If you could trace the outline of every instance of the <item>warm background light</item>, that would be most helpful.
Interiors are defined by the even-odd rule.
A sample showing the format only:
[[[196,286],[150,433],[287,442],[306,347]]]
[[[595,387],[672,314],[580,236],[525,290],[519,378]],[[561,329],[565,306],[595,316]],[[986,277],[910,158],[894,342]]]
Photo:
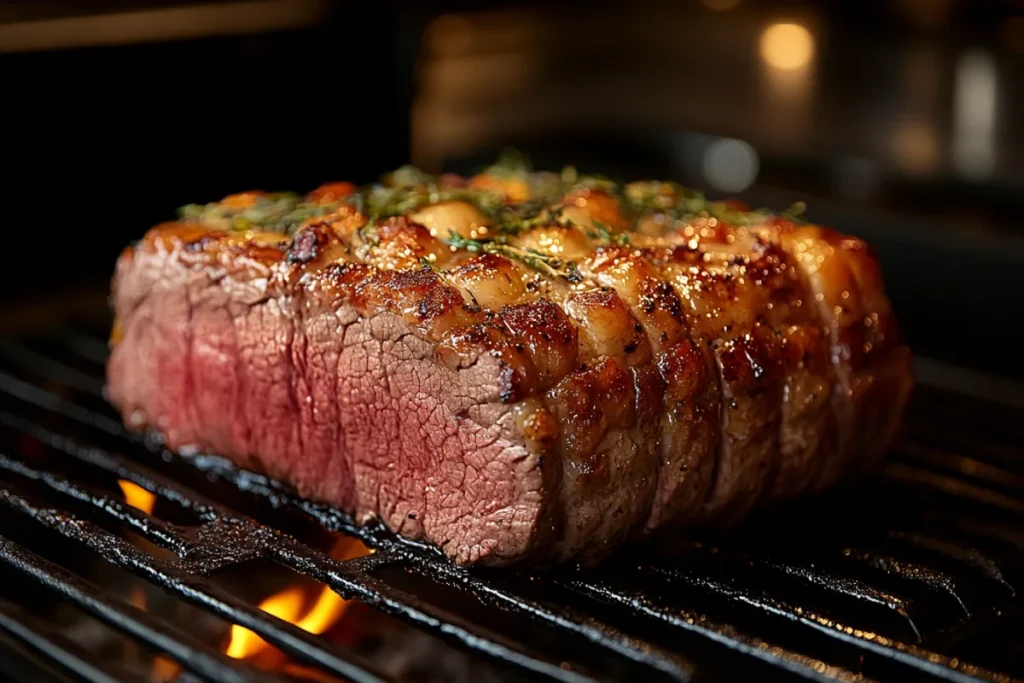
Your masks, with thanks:
[[[776,23],[766,28],[762,34],[760,41],[760,49],[761,55],[765,62],[772,67],[783,70],[793,70],[805,67],[809,64],[814,54],[814,40],[809,30],[799,24],[791,23]]]
[[[892,141],[892,150],[894,157],[894,162],[906,172],[914,174],[926,174],[934,171],[939,161],[939,142],[934,125],[927,121],[906,121],[895,130]]]

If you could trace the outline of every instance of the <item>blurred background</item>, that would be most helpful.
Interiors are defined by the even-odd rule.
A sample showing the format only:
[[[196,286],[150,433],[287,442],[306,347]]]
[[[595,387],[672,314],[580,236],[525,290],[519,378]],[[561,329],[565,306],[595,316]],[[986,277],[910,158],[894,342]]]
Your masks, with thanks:
[[[783,208],[795,200],[807,201],[809,218],[870,239],[882,261],[889,291],[913,349],[923,357],[981,370],[1008,380],[1024,378],[1016,324],[1024,308],[1024,91],[1024,0],[883,0],[800,2],[709,0],[602,2],[330,2],[319,0],[256,0],[240,2],[100,1],[0,3],[0,182],[4,236],[1,274],[10,325],[52,319],[56,311],[102,307],[118,250],[184,203],[209,201],[246,189],[303,191],[332,178],[365,182],[408,160],[427,170],[471,171],[512,145],[542,167],[576,166],[614,176],[675,178],[716,196],[737,195],[755,205]]]

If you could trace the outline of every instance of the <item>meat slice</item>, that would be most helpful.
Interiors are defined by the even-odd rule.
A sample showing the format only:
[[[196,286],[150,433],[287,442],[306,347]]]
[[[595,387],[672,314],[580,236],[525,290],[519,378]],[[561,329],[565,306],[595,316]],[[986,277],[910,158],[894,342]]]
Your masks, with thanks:
[[[697,345],[710,354],[721,389],[721,437],[716,469],[709,495],[700,511],[690,523],[717,521],[728,523],[741,518],[760,500],[779,466],[779,438],[783,392],[782,347],[775,331],[764,317],[771,297],[770,287],[747,272],[750,255],[742,253],[724,240],[713,239],[712,230],[705,233],[706,243],[691,239],[686,245],[673,248],[663,256],[662,271],[685,301],[693,337]]]
[[[378,518],[403,536],[435,542],[459,562],[504,562],[531,553],[547,510],[548,493],[559,478],[556,460],[542,467],[540,451],[528,449],[516,423],[516,406],[500,399],[510,380],[504,372],[516,364],[516,350],[480,351],[455,366],[437,362],[432,342],[414,332],[409,317],[436,334],[450,306],[462,307],[461,297],[450,291],[447,302],[435,275],[418,270],[409,273],[399,282],[333,266],[302,282],[286,296],[276,293],[274,268],[283,264],[271,248],[233,250],[217,241],[205,246],[170,228],[155,233],[123,258],[118,268],[116,310],[123,336],[110,355],[109,394],[133,424],[156,428],[174,450],[211,450],[295,486],[300,494],[351,510],[362,521]],[[384,297],[396,304],[358,310],[351,300]],[[404,301],[388,294],[394,287],[404,290]]]
[[[821,491],[834,484],[846,473],[868,471],[878,462],[894,439],[902,413],[912,385],[909,350],[901,342],[898,327],[883,289],[877,264],[863,241],[818,226],[796,225],[791,221],[774,218],[758,224],[755,229],[765,239],[779,245],[798,267],[820,317],[824,322],[837,383],[832,394],[837,423],[835,455],[823,459],[821,471],[813,484],[814,490]]]
[[[605,192],[591,191],[571,193],[564,201],[571,202],[572,218],[568,225],[546,226],[518,234],[514,244],[554,256],[568,255],[579,260],[580,278],[599,289],[570,294],[565,304],[590,340],[590,353],[611,355],[632,364],[653,360],[663,388],[660,410],[651,419],[660,423],[660,434],[648,428],[647,434],[656,439],[658,482],[642,534],[647,534],[683,518],[704,499],[711,485],[720,434],[720,391],[710,355],[702,351],[691,335],[685,306],[670,282],[666,281],[655,264],[642,253],[619,244],[603,244],[596,247],[586,235],[601,226],[626,224],[625,216]]]
[[[788,499],[807,489],[816,476],[819,463],[829,458],[835,442],[835,417],[830,402],[835,376],[819,317],[800,271],[790,256],[774,242],[763,240],[756,232],[731,226],[720,220],[710,219],[668,234],[668,242],[697,242],[699,257],[715,281],[706,285],[701,291],[717,293],[717,302],[704,295],[703,309],[708,311],[700,325],[703,334],[722,341],[748,335],[752,329],[764,339],[759,365],[764,376],[756,389],[765,393],[777,391],[781,393],[777,405],[772,393],[772,408],[778,405],[778,453],[766,478],[764,494],[770,500]],[[758,413],[764,420],[773,413],[766,409]],[[703,297],[700,290],[690,295],[696,299]],[[771,383],[772,377],[780,383],[777,388]]]
[[[815,227],[752,212],[724,211],[672,185],[657,185],[643,200],[602,179],[500,171],[463,179],[400,171],[367,188],[332,182],[305,196],[251,192],[184,209],[182,219],[157,226],[119,258],[113,283],[114,323],[107,394],[133,428],[153,430],[180,453],[213,452],[293,486],[300,495],[346,509],[362,524],[377,519],[402,536],[435,544],[457,563],[470,564],[596,562],[617,547],[697,524],[738,522],[756,505],[823,489],[847,475],[870,471],[896,433],[911,384],[908,361],[873,258],[861,242]]]

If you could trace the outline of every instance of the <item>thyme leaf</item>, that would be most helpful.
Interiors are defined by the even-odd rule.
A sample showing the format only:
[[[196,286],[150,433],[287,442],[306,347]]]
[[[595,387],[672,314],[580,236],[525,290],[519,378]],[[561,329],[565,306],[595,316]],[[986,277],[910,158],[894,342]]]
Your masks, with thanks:
[[[604,223],[598,220],[592,220],[593,230],[586,230],[586,234],[592,239],[601,239],[609,243],[627,247],[630,243],[629,237],[627,233],[619,233],[611,231]]]
[[[595,174],[584,175],[578,176],[575,182],[571,183],[566,189],[567,194],[581,189],[602,192],[614,197],[619,194],[619,184],[603,175]]]
[[[574,166],[566,166],[559,172],[534,171],[529,160],[515,149],[507,149],[485,173],[527,184],[531,199],[507,205],[503,195],[490,189],[440,186],[440,178],[409,164],[398,168],[378,181],[334,202],[320,203],[291,192],[255,193],[243,203],[228,201],[180,206],[178,217],[227,231],[263,230],[292,235],[303,223],[350,205],[369,220],[358,233],[364,245],[377,244],[375,221],[391,216],[404,215],[430,205],[450,201],[463,201],[474,205],[486,219],[492,239],[478,242],[476,250],[500,253],[551,275],[573,277],[575,264],[531,250],[511,246],[506,239],[534,228],[569,224],[562,203],[564,196],[583,189],[607,193],[617,201],[623,213],[635,221],[651,214],[661,214],[674,221],[689,221],[699,216],[713,217],[735,226],[749,226],[774,214],[796,222],[805,222],[806,205],[799,201],[780,213],[764,209],[738,208],[727,202],[708,201],[702,193],[673,182],[641,181],[621,185],[603,176],[581,174]],[[628,232],[614,232],[604,223],[597,220],[578,225],[592,239],[619,245],[631,244]],[[457,238],[451,245],[472,250],[473,242]]]
[[[530,175],[533,170],[530,161],[518,150],[514,148],[506,148],[502,152],[496,162],[485,169],[484,173],[486,174],[504,178],[524,178]]]
[[[358,228],[357,233],[361,242],[365,245],[376,246],[379,244],[380,240],[379,234],[377,230],[377,226],[374,220],[369,220],[367,223]]]
[[[675,219],[680,219],[696,215],[709,210],[709,205],[702,193],[670,182],[646,181],[630,183],[626,188],[623,196],[625,207],[635,215],[642,216],[651,213],[661,213]]]
[[[804,215],[806,211],[806,204],[802,201],[798,201],[791,205],[781,213],[781,216],[797,222],[804,222]]]
[[[463,237],[454,231],[449,231],[448,244],[458,249],[463,249],[475,253],[490,253],[504,256],[520,262],[553,278],[562,277],[572,284],[582,281],[583,277],[575,262],[561,259],[532,249],[525,249],[497,241],[477,240]]]
[[[561,206],[549,207],[544,199],[535,199],[513,205],[502,206],[497,213],[493,230],[502,235],[516,235],[527,230],[537,227],[542,227],[558,220],[561,212]]]
[[[433,188],[437,188],[437,179],[432,175],[423,171],[416,167],[408,164],[402,166],[388,174],[385,178],[385,184],[392,187],[413,187],[417,186]]]
[[[250,204],[243,206],[231,205],[222,201],[203,205],[191,204],[179,208],[178,213],[179,218],[196,221],[221,229],[242,231],[255,229],[290,234],[301,224],[307,220],[330,212],[336,209],[341,202],[326,204],[317,204],[305,202],[302,197],[294,193],[284,192],[256,196]]]

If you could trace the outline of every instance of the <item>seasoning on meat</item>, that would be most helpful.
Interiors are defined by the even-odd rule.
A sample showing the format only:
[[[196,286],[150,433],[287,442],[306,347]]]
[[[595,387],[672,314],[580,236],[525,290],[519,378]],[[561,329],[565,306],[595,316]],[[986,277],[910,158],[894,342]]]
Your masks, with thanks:
[[[496,165],[473,177],[433,176],[405,166],[366,188],[336,181],[306,194],[250,192],[182,209],[178,220],[154,227],[118,260],[114,284],[116,327],[108,370],[109,395],[128,423],[157,430],[174,450],[214,452],[294,486],[300,494],[351,511],[361,523],[378,519],[403,536],[431,542],[460,564],[595,562],[621,544],[698,525],[735,523],[754,507],[817,491],[874,468],[897,433],[912,384],[908,359],[874,257],[862,241],[804,221],[799,207],[780,214],[707,199],[672,182],[619,183],[566,169],[560,174],[536,172],[519,163]]]

